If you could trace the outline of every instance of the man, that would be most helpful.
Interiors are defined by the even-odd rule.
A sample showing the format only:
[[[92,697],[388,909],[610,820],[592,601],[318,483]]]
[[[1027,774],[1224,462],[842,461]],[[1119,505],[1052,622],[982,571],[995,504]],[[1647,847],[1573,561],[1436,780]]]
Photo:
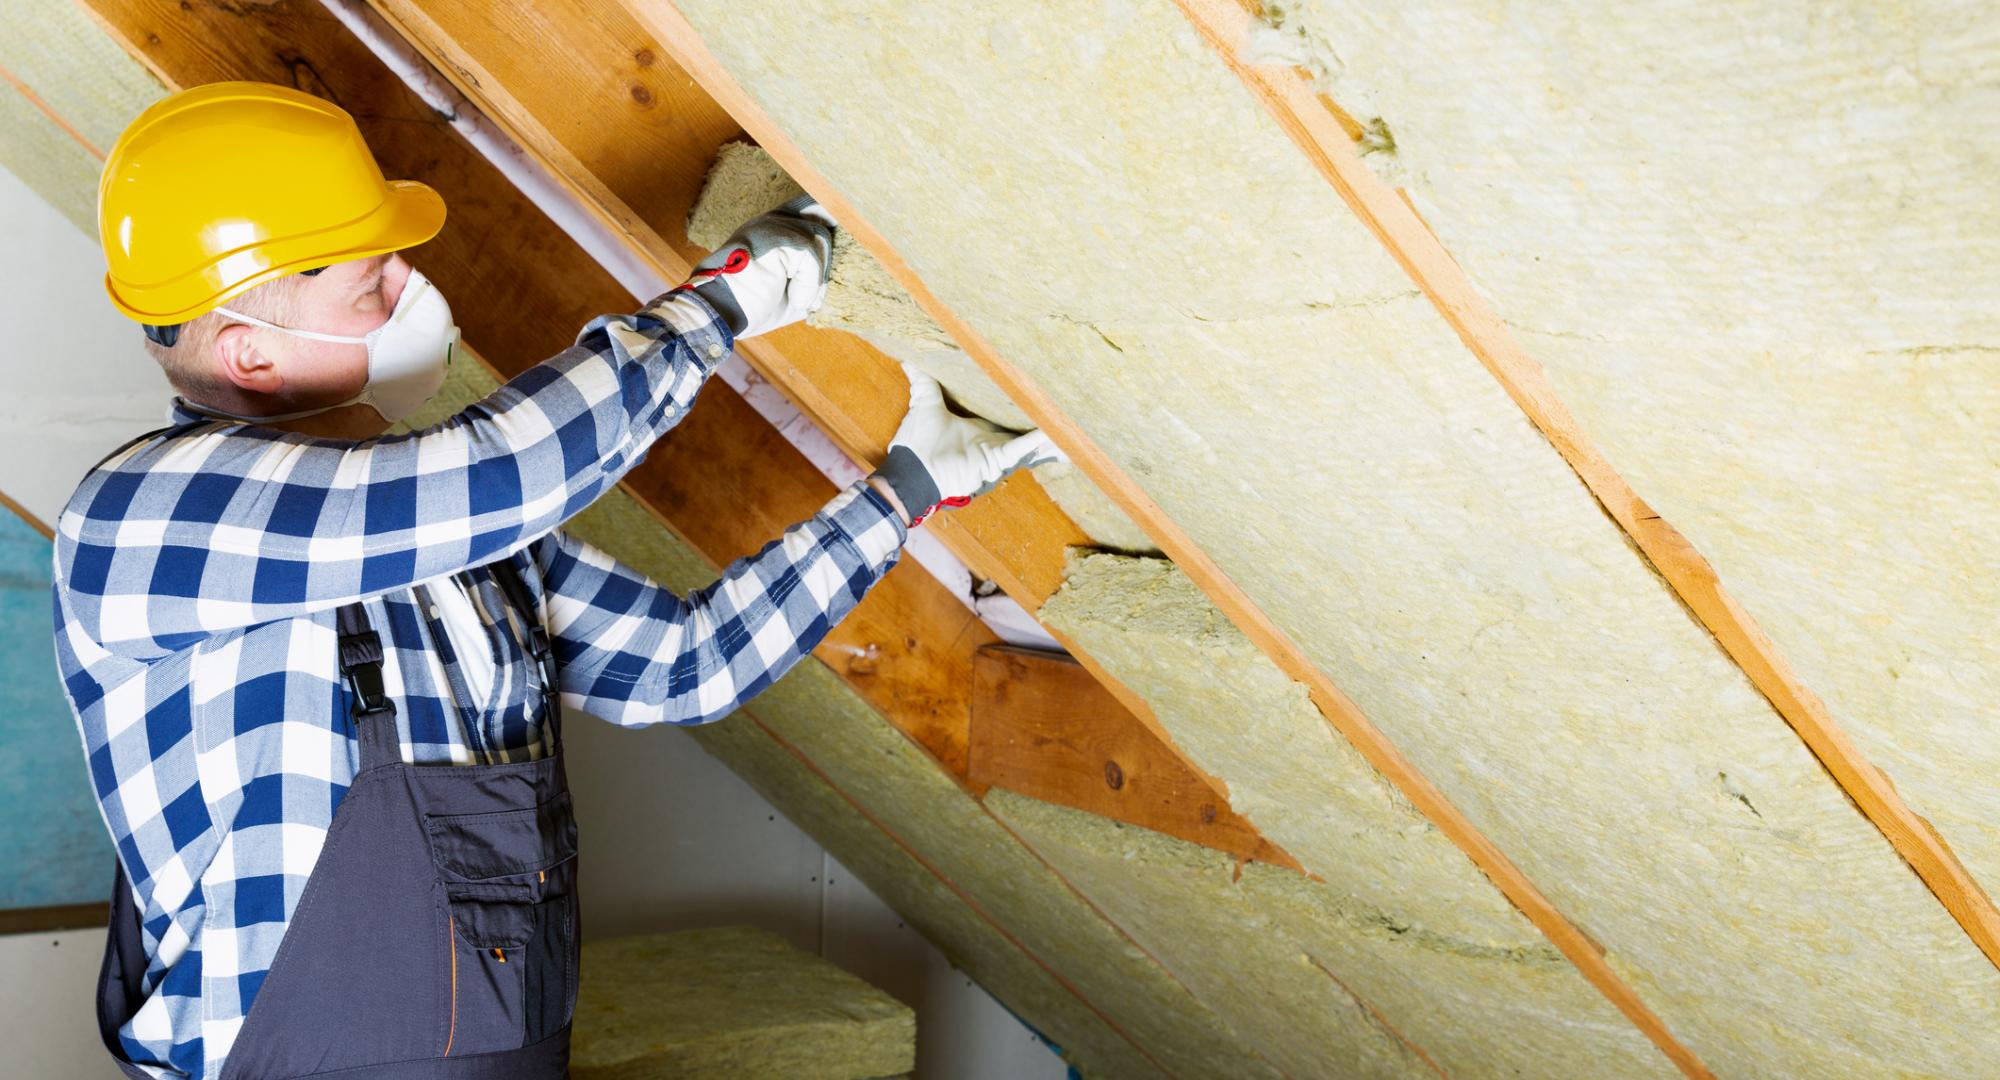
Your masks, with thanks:
[[[171,427],[139,437],[90,471],[59,520],[55,593],[56,649],[120,868],[99,1009],[107,1044],[130,1076],[559,1077],[565,1069],[576,972],[575,829],[562,773],[560,703],[628,726],[715,721],[786,672],[893,566],[909,525],[1053,451],[1038,433],[1015,437],[947,412],[933,383],[912,372],[912,405],[884,467],[693,596],[677,596],[557,528],[616,482],[681,415],[735,340],[799,320],[824,296],[833,224],[807,199],[750,222],[678,287],[632,315],[596,318],[570,347],[459,414],[411,435],[383,434],[439,390],[457,337],[443,296],[397,254],[442,227],[443,202],[423,184],[385,181],[347,113],[302,92],[231,82],[177,93],[142,113],[108,156],[99,201],[111,299],[138,322],[176,389]]]

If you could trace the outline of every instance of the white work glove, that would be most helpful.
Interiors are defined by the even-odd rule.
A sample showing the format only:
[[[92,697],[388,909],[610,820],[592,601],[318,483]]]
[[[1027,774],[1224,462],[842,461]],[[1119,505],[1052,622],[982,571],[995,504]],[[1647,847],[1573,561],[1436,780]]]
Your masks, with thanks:
[[[911,365],[903,365],[909,384],[909,408],[890,445],[888,456],[872,476],[885,482],[902,504],[912,528],[940,507],[959,507],[991,488],[1016,469],[1067,458],[1040,430],[1014,435],[985,420],[960,416],[948,410],[939,383]]]
[[[811,196],[801,196],[744,224],[697,266],[681,289],[692,289],[721,314],[736,338],[755,336],[799,321],[822,304],[830,275],[834,222]]]

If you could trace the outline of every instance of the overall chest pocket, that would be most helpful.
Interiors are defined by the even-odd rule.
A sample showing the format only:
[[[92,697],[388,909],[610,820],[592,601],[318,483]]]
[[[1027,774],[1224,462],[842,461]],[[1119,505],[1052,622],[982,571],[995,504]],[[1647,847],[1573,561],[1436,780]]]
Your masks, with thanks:
[[[445,977],[450,983],[449,1055],[458,1055],[532,1045],[569,1024],[576,993],[577,947],[575,825],[567,792],[536,807],[482,814],[427,815],[425,824],[438,879],[445,926],[452,945]]]

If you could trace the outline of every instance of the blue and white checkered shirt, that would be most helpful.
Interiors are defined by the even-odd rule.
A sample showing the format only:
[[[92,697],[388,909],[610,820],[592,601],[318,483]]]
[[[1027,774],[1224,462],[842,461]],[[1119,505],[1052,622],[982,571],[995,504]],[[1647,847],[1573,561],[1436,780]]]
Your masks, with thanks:
[[[716,721],[796,664],[895,562],[906,531],[881,496],[858,484],[697,594],[682,598],[556,528],[607,490],[683,415],[732,342],[727,326],[696,296],[664,296],[636,315],[594,319],[571,348],[519,376],[464,412],[423,431],[355,442],[317,438],[203,417],[177,404],[173,427],[121,450],[86,476],[58,522],[54,597],[56,649],[104,818],[131,881],[149,959],[144,1007],[120,1032],[125,1053],[157,1075],[218,1076],[313,869],[335,810],[359,765],[345,686],[337,671],[335,609],[359,598],[385,643],[385,686],[396,703],[406,761],[477,764],[533,758],[543,751],[526,688],[528,663],[501,624],[507,606],[481,565],[525,549],[561,666],[563,704],[628,726]]]

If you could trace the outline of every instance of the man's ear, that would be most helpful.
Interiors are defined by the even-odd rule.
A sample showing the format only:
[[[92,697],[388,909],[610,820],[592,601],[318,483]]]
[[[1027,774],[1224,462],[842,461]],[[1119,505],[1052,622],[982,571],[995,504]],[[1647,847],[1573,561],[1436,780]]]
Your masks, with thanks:
[[[223,376],[240,389],[250,393],[269,395],[277,394],[283,388],[283,378],[270,358],[258,348],[256,328],[240,323],[230,323],[217,332],[213,340],[213,353]]]

